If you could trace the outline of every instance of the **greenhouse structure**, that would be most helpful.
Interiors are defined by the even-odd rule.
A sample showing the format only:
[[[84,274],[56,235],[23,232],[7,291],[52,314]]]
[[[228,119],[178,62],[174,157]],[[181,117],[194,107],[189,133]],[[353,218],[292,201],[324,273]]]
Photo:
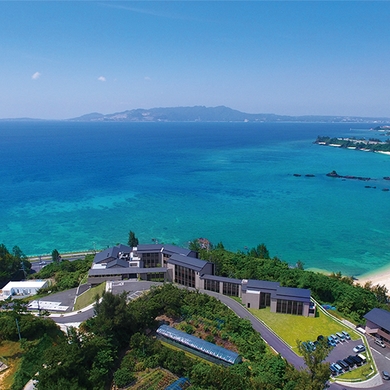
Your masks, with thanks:
[[[160,339],[179,348],[187,351],[214,363],[229,366],[243,362],[241,356],[235,352],[229,350],[209,342],[166,325],[161,325],[157,330],[157,334]]]

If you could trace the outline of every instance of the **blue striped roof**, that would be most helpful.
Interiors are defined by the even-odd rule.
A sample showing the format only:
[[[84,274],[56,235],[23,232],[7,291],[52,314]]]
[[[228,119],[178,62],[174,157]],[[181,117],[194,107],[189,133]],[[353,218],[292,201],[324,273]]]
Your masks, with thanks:
[[[235,352],[231,351],[199,338],[178,330],[172,327],[165,325],[161,325],[157,330],[158,334],[191,348],[197,350],[213,357],[231,364],[233,364],[241,362],[241,356]]]

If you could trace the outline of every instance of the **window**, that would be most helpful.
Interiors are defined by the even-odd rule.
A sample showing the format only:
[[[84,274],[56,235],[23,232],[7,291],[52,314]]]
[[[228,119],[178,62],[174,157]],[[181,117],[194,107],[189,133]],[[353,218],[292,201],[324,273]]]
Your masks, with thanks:
[[[276,312],[281,313],[289,314],[302,315],[303,313],[303,304],[304,303],[295,301],[287,300],[277,300],[277,305]]]
[[[175,282],[179,284],[181,284],[188,287],[195,287],[195,271],[178,265],[176,265],[175,268]]]
[[[205,279],[204,287],[206,291],[207,290],[217,292],[221,291],[219,289],[220,282],[219,281],[209,280]]]
[[[159,253],[147,253],[143,254],[142,258],[144,265],[145,269],[146,268],[158,267],[160,265],[159,262]]]
[[[260,295],[260,308],[262,308],[269,307],[270,305],[271,298],[271,294],[269,293],[261,292]]]
[[[239,285],[237,284],[225,282],[223,284],[223,293],[224,295],[233,296],[239,296]]]

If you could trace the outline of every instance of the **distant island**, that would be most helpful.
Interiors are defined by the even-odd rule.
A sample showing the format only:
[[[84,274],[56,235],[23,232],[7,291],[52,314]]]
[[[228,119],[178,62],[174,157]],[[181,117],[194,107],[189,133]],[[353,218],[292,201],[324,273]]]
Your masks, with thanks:
[[[349,123],[390,123],[390,118],[385,118],[342,116],[317,116],[313,115],[299,116],[291,116],[271,114],[267,113],[255,114],[246,113],[223,106],[212,107],[198,106],[188,107],[154,108],[148,109],[136,109],[110,114],[93,113],[70,119],[72,121],[78,121],[99,122],[103,121],[116,122],[309,122],[338,123],[342,122]]]
[[[353,150],[357,150],[369,152],[374,152],[386,154],[390,154],[390,140],[382,141],[376,138],[364,139],[357,139],[354,137],[338,137],[318,136],[314,143],[319,145],[323,145],[327,146],[344,148]]]
[[[67,119],[64,121],[83,122],[260,122],[281,122],[332,123],[369,123],[386,124],[390,123],[390,118],[380,117],[337,116],[321,116],[315,115],[295,116],[279,115],[267,113],[254,114],[238,111],[225,106],[210,107],[202,106],[193,106],[191,107],[173,107],[142,109],[133,109],[110,114],[92,113],[73,118]],[[40,119],[24,118],[7,118],[0,121],[34,121]],[[388,126],[378,126],[384,128]]]

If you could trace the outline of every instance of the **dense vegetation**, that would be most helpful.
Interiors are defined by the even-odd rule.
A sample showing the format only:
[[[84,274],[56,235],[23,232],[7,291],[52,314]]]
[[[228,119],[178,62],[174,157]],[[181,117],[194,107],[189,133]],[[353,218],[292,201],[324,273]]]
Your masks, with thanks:
[[[64,260],[53,262],[45,266],[37,273],[30,276],[30,278],[37,279],[52,279],[53,283],[49,288],[40,290],[40,293],[44,293],[48,291],[55,292],[62,291],[76,287],[77,287],[88,272],[91,266],[94,255],[88,255],[83,259],[72,261]]]
[[[78,332],[74,327],[65,335],[54,331],[55,325],[51,320],[39,318],[11,310],[0,314],[0,332],[7,338],[14,339],[18,337],[16,328],[12,319],[17,314],[21,322],[29,323],[32,328],[34,322],[40,322],[42,329],[35,337],[31,334],[32,341],[28,341],[20,375],[11,390],[21,389],[26,381],[39,371],[37,390],[67,389],[72,390],[91,390],[108,389],[113,381],[117,386],[125,386],[144,376],[148,369],[162,367],[179,376],[189,377],[194,390],[208,389],[212,390],[233,389],[282,389],[289,390],[322,389],[324,384],[329,377],[329,370],[324,371],[325,375],[318,378],[322,385],[315,387],[309,381],[310,371],[297,371],[280,356],[273,353],[267,348],[259,333],[253,330],[248,320],[240,319],[229,309],[213,297],[179,288],[171,284],[167,284],[152,290],[136,300],[127,303],[126,294],[116,295],[105,293],[102,300],[96,304],[96,316],[85,322]],[[210,364],[205,361],[164,345],[154,337],[154,332],[159,325],[157,318],[162,315],[177,325],[188,328],[205,338],[212,337],[214,341],[237,351],[243,356],[244,363],[229,367]],[[8,333],[2,331],[12,324],[14,329]],[[32,359],[32,353],[36,353],[36,360]]]
[[[0,287],[2,287],[6,284],[11,280],[16,281],[21,280],[27,276],[30,272],[31,264],[27,259],[27,258],[18,246],[14,246],[10,253],[4,244],[0,244]]]
[[[304,354],[308,370],[297,371],[280,356],[270,352],[258,333],[254,331],[248,321],[240,319],[225,306],[215,299],[206,295],[177,288],[169,283],[147,293],[134,301],[128,302],[126,294],[118,296],[106,292],[101,301],[96,301],[95,316],[84,323],[79,331],[72,328],[67,335],[61,333],[52,320],[30,315],[20,301],[7,302],[7,310],[0,312],[0,335],[3,340],[16,340],[20,337],[24,352],[21,367],[16,376],[12,390],[22,389],[24,384],[39,371],[38,390],[48,390],[62,388],[73,390],[107,390],[113,382],[118,386],[125,386],[144,376],[148,369],[163,367],[176,375],[189,377],[193,389],[275,389],[292,390],[321,389],[329,376],[329,370],[320,361],[327,351],[318,357]],[[216,263],[216,274],[241,279],[253,279],[277,281],[284,286],[310,289],[314,298],[321,302],[336,306],[339,312],[358,323],[363,315],[376,306],[388,309],[387,292],[385,286],[355,285],[353,278],[337,274],[327,275],[305,271],[302,262],[293,267],[275,257],[271,258],[266,246],[262,244],[245,252],[232,252],[225,250],[223,244],[202,246],[196,239],[190,244],[190,248],[198,251],[201,258]],[[182,330],[236,351],[244,357],[243,363],[237,366],[225,367],[209,364],[163,344],[153,336],[162,316]],[[45,267],[35,277],[44,278],[54,278],[58,290],[75,287],[88,270],[92,260],[92,255],[84,260],[56,262]]]
[[[227,251],[221,242],[214,249],[212,245],[209,250],[203,249],[196,240],[191,243],[191,248],[199,251],[201,258],[216,263],[216,275],[242,279],[253,279],[275,281],[280,282],[282,286],[310,289],[313,297],[321,303],[327,303],[336,307],[339,312],[356,323],[362,321],[364,315],[374,307],[389,309],[386,286],[372,286],[369,282],[362,286],[354,283],[354,278],[345,276],[340,273],[328,275],[304,270],[301,263],[292,268],[285,262],[275,257],[271,259],[264,243],[244,253]]]
[[[390,140],[382,141],[376,138],[370,138],[369,140],[363,139],[357,139],[353,137],[347,138],[322,136],[318,136],[315,143],[323,143],[327,145],[331,144],[332,145],[340,145],[341,148],[347,148],[352,147],[358,149],[362,149],[374,151],[390,151]]]

